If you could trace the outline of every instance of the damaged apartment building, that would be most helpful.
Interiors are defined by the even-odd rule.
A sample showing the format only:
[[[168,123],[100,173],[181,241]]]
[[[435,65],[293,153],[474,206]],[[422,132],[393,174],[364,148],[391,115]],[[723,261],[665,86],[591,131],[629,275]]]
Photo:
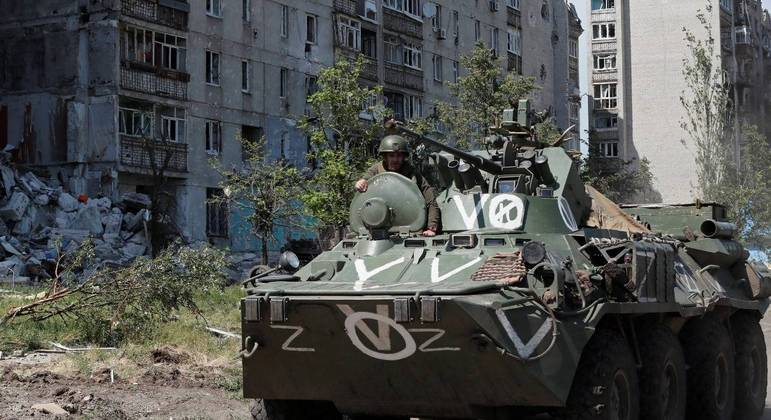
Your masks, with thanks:
[[[716,40],[716,66],[720,66],[730,89],[731,123],[736,133],[737,142],[741,142],[739,127],[745,122],[757,125],[771,139],[771,19],[759,0],[716,0],[711,13],[706,13],[704,0],[693,0],[640,2],[629,0],[586,0],[591,10],[588,46],[590,54],[588,81],[591,96],[589,116],[590,140],[611,171],[621,167],[623,163],[646,157],[650,162],[654,178],[651,190],[637,200],[644,202],[691,202],[698,197],[695,146],[681,126],[686,114],[679,99],[688,89],[683,72],[683,61],[689,54],[682,27],[686,27],[702,40],[708,36]],[[703,11],[713,33],[707,34],[696,15]]]
[[[401,120],[429,116],[436,100],[449,100],[449,84],[464,74],[459,59],[481,41],[500,55],[504,71],[535,78],[540,88],[534,95],[534,109],[550,109],[559,127],[578,124],[578,37],[582,30],[574,8],[563,0],[315,0],[44,0],[36,1],[0,0],[0,148],[13,149],[14,161],[62,183],[71,193],[116,198],[127,192],[147,193],[155,185],[153,175],[161,166],[168,180],[163,188],[172,200],[175,223],[188,240],[207,241],[241,251],[257,249],[257,241],[249,237],[245,217],[206,201],[221,192],[209,159],[219,159],[227,166],[237,166],[241,160],[239,137],[254,139],[265,137],[271,158],[281,158],[305,167],[308,140],[295,121],[308,111],[306,97],[315,90],[318,71],[340,59],[363,54],[367,59],[361,83],[384,86],[383,101]],[[278,246],[299,232],[278,232]]]

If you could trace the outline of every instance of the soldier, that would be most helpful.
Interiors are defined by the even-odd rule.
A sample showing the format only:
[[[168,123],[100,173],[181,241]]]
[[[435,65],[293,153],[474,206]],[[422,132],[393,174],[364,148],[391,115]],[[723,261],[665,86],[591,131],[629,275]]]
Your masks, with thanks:
[[[398,135],[388,135],[382,139],[378,151],[383,160],[369,168],[361,179],[356,182],[355,187],[358,192],[365,192],[368,188],[368,180],[378,174],[385,172],[395,172],[413,180],[419,187],[422,193],[428,209],[427,226],[423,232],[423,236],[435,236],[438,229],[439,217],[439,210],[435,198],[435,192],[433,188],[407,161],[409,154],[409,150],[407,142],[404,138]]]

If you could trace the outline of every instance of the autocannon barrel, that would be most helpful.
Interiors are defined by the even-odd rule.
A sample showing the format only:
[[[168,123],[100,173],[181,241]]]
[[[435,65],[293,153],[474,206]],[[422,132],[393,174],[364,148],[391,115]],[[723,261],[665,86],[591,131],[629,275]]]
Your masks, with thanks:
[[[703,221],[700,226],[700,230],[705,237],[710,238],[720,238],[729,239],[734,237],[737,232],[737,227],[735,224],[726,222],[720,222],[710,219]]]
[[[396,129],[413,137],[422,143],[434,147],[450,154],[458,158],[462,159],[466,162],[482,170],[491,174],[498,175],[504,173],[501,165],[489,159],[466,152],[440,142],[415,132],[402,126],[395,126]]]

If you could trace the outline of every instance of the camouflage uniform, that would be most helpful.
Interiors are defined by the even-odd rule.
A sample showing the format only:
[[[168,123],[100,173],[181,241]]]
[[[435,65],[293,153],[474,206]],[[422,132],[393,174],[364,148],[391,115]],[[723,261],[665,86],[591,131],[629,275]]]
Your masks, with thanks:
[[[418,186],[422,193],[428,209],[427,224],[427,228],[434,231],[438,231],[440,216],[439,209],[436,201],[434,188],[427,182],[425,178],[415,171],[411,165],[405,161],[398,173],[414,181]],[[361,178],[368,180],[378,174],[387,172],[382,161],[371,166]]]

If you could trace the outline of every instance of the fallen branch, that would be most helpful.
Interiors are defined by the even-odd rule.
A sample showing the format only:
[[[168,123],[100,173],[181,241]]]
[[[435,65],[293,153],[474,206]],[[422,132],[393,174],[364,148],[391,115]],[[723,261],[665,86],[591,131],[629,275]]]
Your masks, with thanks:
[[[54,342],[50,342],[51,346],[52,346],[65,352],[76,352],[99,351],[114,351],[118,349],[114,347],[104,347],[82,348],[70,348],[58,343]]]
[[[233,333],[226,331],[210,327],[205,327],[206,330],[218,336],[224,337],[227,338],[233,338],[240,339],[243,337],[239,334]]]

